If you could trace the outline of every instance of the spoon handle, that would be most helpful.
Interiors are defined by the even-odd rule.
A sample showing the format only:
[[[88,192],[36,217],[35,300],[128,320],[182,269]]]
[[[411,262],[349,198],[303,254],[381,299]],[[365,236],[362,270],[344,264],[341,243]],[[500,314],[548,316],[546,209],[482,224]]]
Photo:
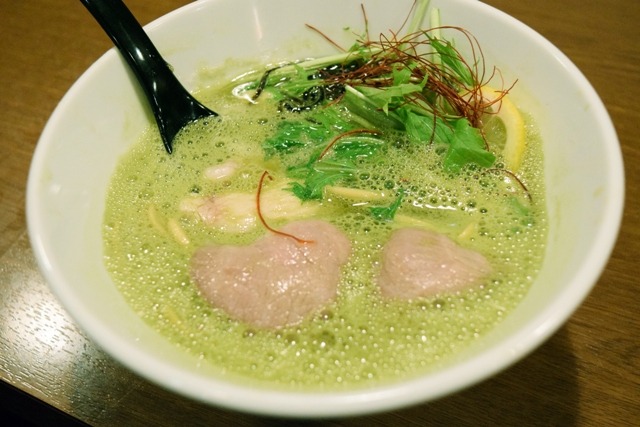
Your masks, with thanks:
[[[166,150],[171,154],[173,138],[188,123],[202,117],[213,116],[217,114],[203,106],[184,89],[136,19],[124,3],[120,0],[80,0],[89,11],[115,44],[134,73],[150,103],[160,131]]]
[[[124,56],[126,61],[136,74],[139,79],[155,72],[165,74],[172,74],[170,70],[156,48],[131,12],[121,0],[80,0],[85,6],[104,30]]]

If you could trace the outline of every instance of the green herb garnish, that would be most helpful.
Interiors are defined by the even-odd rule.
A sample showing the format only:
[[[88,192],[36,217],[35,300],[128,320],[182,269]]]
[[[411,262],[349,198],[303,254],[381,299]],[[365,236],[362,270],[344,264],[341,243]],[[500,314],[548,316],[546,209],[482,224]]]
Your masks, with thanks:
[[[286,188],[303,201],[317,199],[321,199],[323,188],[328,185],[332,185],[344,178],[353,176],[358,170],[357,166],[349,159],[333,160],[335,159],[326,159],[315,162],[311,162],[307,165],[289,170],[289,177],[304,179],[303,184],[296,182],[292,182],[290,187]]]
[[[397,198],[390,206],[386,207],[373,207],[369,208],[374,217],[379,220],[386,221],[392,221],[395,215],[401,204],[404,195],[404,191],[400,190]]]
[[[336,139],[353,132],[404,133],[412,144],[434,144],[438,149],[445,147],[442,165],[448,172],[457,173],[466,165],[473,164],[486,168],[491,168],[497,158],[490,151],[480,129],[482,116],[491,108],[480,98],[482,55],[476,40],[465,30],[453,27],[441,28],[439,10],[433,9],[430,13],[431,29],[419,30],[428,12],[429,0],[418,0],[407,35],[370,39],[368,32],[368,24],[365,19],[365,31],[349,49],[340,54],[270,69],[257,84],[242,83],[247,87],[263,87],[264,91],[273,93],[283,112],[293,112],[278,127],[275,133],[262,144],[267,157],[278,156],[288,168],[288,176],[296,180],[287,188],[302,200],[321,199],[324,186],[331,185],[352,176],[356,170],[366,169],[367,162],[376,157],[389,142],[371,135],[350,135],[334,145]],[[462,56],[453,39],[448,40],[442,35],[458,31],[469,44],[473,57],[468,61]],[[401,194],[397,202],[386,208],[372,208],[373,215],[392,218],[402,199]]]

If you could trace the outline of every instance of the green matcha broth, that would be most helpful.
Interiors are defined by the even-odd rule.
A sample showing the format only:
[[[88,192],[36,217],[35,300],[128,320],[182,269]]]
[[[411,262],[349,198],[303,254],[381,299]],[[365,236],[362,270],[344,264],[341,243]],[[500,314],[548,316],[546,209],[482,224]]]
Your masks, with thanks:
[[[337,300],[300,324],[278,330],[261,330],[230,318],[224,311],[213,307],[203,299],[189,277],[190,258],[196,249],[209,243],[246,245],[269,232],[262,225],[246,233],[219,232],[191,213],[179,210],[180,200],[196,195],[206,196],[240,192],[256,194],[260,176],[266,169],[274,179],[265,188],[286,184],[285,167],[276,159],[266,160],[261,145],[282,119],[293,119],[296,113],[277,113],[275,103],[263,102],[253,105],[233,96],[229,87],[209,88],[198,95],[221,116],[186,128],[174,145],[174,154],[167,155],[154,125],[119,163],[109,186],[104,223],[105,263],[119,290],[137,313],[154,329],[193,357],[196,365],[209,364],[219,367],[224,373],[296,389],[340,389],[395,381],[437,369],[453,361],[456,355],[500,323],[524,297],[542,265],[547,230],[542,169],[542,145],[532,120],[525,115],[527,138],[525,157],[518,174],[532,196],[530,201],[520,186],[507,175],[469,166],[456,175],[442,170],[442,150],[428,144],[410,144],[397,134],[382,154],[366,165],[365,171],[352,178],[351,186],[396,194],[401,188],[405,194],[397,214],[406,221],[381,222],[371,215],[368,207],[385,205],[394,199],[355,207],[353,200],[327,195],[320,203],[316,216],[338,226],[352,242],[352,256],[343,269]],[[408,301],[384,300],[374,281],[381,249],[393,230],[407,225],[406,218],[416,220],[416,227],[428,227],[446,234],[461,246],[481,252],[493,266],[494,275],[467,291]],[[241,165],[232,177],[215,182],[202,177],[204,169],[231,160]],[[177,222],[190,241],[187,245],[179,243],[166,226],[171,221]],[[276,228],[289,221],[285,220],[269,224]]]

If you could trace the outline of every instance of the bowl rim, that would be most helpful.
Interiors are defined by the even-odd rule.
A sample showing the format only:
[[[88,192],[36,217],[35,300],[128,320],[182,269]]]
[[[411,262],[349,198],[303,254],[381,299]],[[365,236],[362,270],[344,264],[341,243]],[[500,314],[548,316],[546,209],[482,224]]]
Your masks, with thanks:
[[[90,76],[119,55],[115,48],[110,49],[88,68],[63,97],[48,121],[37,144],[27,182],[26,214],[30,241],[39,268],[53,292],[71,316],[94,342],[134,372],[173,391],[207,403],[252,413],[297,417],[328,417],[367,414],[395,409],[438,398],[475,384],[514,364],[539,346],[561,327],[583,301],[596,283],[607,263],[616,241],[622,219],[624,200],[624,171],[619,142],[611,119],[602,101],[581,71],[557,48],[537,32],[514,18],[484,3],[472,1],[474,7],[484,8],[498,18],[508,20],[551,54],[575,79],[598,118],[598,124],[608,142],[606,163],[609,171],[607,189],[611,196],[602,216],[602,225],[597,231],[594,244],[583,261],[582,267],[558,297],[517,332],[493,347],[450,367],[418,378],[370,388],[358,388],[347,391],[315,392],[293,392],[259,388],[255,389],[222,380],[201,377],[149,356],[148,352],[122,342],[115,331],[95,320],[79,298],[66,292],[65,280],[53,267],[41,237],[46,231],[39,215],[41,205],[38,192],[51,136],[63,114],[65,108]],[[178,15],[217,0],[205,0],[188,4],[157,19],[144,27],[148,32],[170,21]],[[485,367],[482,371],[477,369],[478,363]]]

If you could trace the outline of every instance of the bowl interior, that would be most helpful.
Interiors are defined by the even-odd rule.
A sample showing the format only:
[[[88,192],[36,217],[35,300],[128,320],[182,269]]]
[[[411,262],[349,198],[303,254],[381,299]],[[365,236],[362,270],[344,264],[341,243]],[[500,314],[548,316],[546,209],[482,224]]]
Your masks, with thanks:
[[[464,27],[478,38],[488,62],[520,80],[511,94],[516,103],[536,117],[544,139],[548,213],[550,220],[549,241],[543,269],[522,304],[488,336],[458,356],[458,361],[444,370],[411,381],[370,389],[338,393],[287,393],[259,386],[245,387],[242,382],[223,378],[216,367],[201,365],[151,330],[130,308],[114,286],[102,263],[101,227],[107,183],[117,161],[153,119],[139,88],[118,53],[112,48],[85,73],[64,97],[44,130],[34,157],[28,183],[28,223],[31,241],[42,272],[61,302],[87,334],[99,345],[131,369],[164,386],[200,400],[249,411],[283,415],[321,416],[355,414],[384,410],[437,397],[477,382],[514,362],[541,343],[567,319],[590,290],[605,265],[617,234],[623,203],[623,170],[617,138],[603,105],[585,78],[561,52],[525,25],[484,4],[469,0],[432,0],[432,5],[441,9],[443,24]],[[335,53],[331,46],[303,25],[309,23],[348,47],[354,38],[345,26],[361,32],[364,26],[359,2],[278,0],[270,2],[226,0],[200,0],[174,12],[146,26],[151,37],[185,86],[192,91],[208,83],[201,70],[221,64],[226,58],[257,58],[265,62]],[[371,35],[400,28],[413,1],[364,0]]]

